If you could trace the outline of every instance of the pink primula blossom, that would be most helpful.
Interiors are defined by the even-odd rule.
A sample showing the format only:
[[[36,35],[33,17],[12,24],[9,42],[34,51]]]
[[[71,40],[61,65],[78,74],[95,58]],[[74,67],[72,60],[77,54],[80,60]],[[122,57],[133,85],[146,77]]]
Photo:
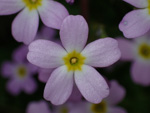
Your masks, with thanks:
[[[27,107],[26,112],[27,113],[52,113],[49,106],[47,102],[43,100],[37,102],[36,101],[30,102]]]
[[[44,98],[52,102],[53,104],[58,105],[62,104],[67,101],[72,92],[75,80],[76,85],[81,93],[84,97],[84,98],[93,103],[99,103],[104,98],[108,96],[109,92],[109,88],[105,80],[100,73],[99,73],[92,67],[106,67],[116,62],[120,57],[120,52],[117,41],[115,39],[109,38],[100,39],[91,43],[86,46],[85,45],[87,41],[88,37],[88,26],[85,20],[82,16],[72,16],[72,15],[65,18],[62,24],[60,31],[60,36],[63,47],[60,45],[51,41],[45,40],[40,39],[33,42],[29,46],[29,52],[27,58],[30,62],[42,68],[55,68],[48,80],[45,87],[44,94]]]
[[[102,102],[98,104],[94,104],[86,102],[81,102],[78,104],[73,108],[72,107],[71,113],[126,113],[126,110],[123,108],[116,105],[120,102],[121,102],[125,95],[125,89],[121,86],[119,85],[117,81],[113,80],[110,83],[110,93],[108,97],[104,99],[103,100]]]
[[[12,58],[13,56],[13,61],[11,62],[8,61],[3,63],[2,68],[2,75],[6,78],[8,78],[8,81],[6,87],[8,91],[9,92],[14,95],[17,95],[22,91],[26,92],[28,94],[32,94],[37,88],[37,84],[33,77],[33,76],[37,71],[37,67],[31,64],[27,61],[26,56],[28,51],[28,47],[26,46],[22,46],[20,47],[15,51],[14,52]]]
[[[132,41],[128,40],[122,38],[118,39],[119,47],[121,49],[122,57],[121,55],[121,60],[130,61],[134,62],[133,63],[131,69],[131,74],[132,78],[135,83],[140,84],[146,86],[150,85],[150,34],[146,34],[146,35],[137,38]]]
[[[74,0],[66,0],[67,3],[72,4],[74,3]]]
[[[17,41],[19,42],[23,42],[26,44],[28,44],[33,41],[36,35],[38,29],[39,23],[39,14],[42,21],[46,26],[51,27],[56,29],[60,29],[60,27],[64,18],[67,16],[68,16],[68,12],[66,8],[64,6],[57,2],[52,0],[0,0],[0,15],[7,15],[16,13],[20,11],[20,12],[14,20],[12,24],[12,34]]]
[[[150,30],[150,0],[123,0],[126,2],[136,7],[136,8],[140,8],[141,9],[136,9],[126,14],[122,20],[119,25],[119,29],[123,32],[124,36],[128,38],[135,38],[143,35]]]

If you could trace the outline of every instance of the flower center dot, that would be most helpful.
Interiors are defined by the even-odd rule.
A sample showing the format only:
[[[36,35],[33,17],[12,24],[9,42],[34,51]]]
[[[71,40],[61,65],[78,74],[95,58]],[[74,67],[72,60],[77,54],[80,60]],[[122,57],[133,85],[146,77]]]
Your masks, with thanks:
[[[140,44],[139,50],[140,51],[138,51],[140,56],[145,59],[150,59],[150,45],[146,44],[142,44],[141,46]]]
[[[27,71],[25,67],[21,66],[19,68],[18,66],[17,75],[21,78],[23,78],[27,75]]]
[[[70,61],[71,65],[76,64],[78,62],[78,58],[74,57],[70,59]]]
[[[102,102],[98,104],[93,104],[91,107],[92,112],[93,110],[93,113],[106,113],[107,109],[106,103],[103,101]]]

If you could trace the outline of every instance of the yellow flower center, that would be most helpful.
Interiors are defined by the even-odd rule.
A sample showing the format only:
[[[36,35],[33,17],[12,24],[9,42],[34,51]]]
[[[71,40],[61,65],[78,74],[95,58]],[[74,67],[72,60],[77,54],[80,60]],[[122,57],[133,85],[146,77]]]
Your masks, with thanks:
[[[62,109],[61,107],[60,113],[69,113],[69,111],[67,107],[63,107]]]
[[[144,43],[140,45],[138,49],[138,52],[141,57],[148,60],[149,58],[150,60],[150,45],[149,45],[145,43]]]
[[[17,75],[21,78],[23,78],[27,75],[27,71],[25,67],[23,66],[19,66],[21,67],[18,67],[17,71]]]
[[[100,102],[102,103],[96,104],[92,104],[91,109],[93,112],[94,113],[106,113],[107,111],[107,106],[105,101]]]
[[[148,0],[148,9],[150,15],[150,0]]]
[[[24,4],[25,2],[26,8],[27,6],[30,11],[36,9],[40,6],[42,5],[42,0],[23,0]]]
[[[79,53],[74,50],[75,51],[73,51],[69,53],[64,57],[63,58],[64,61],[66,66],[67,66],[68,71],[73,71],[77,70],[81,71],[82,69],[82,65],[84,64],[84,60],[87,59],[83,56],[81,56],[83,55]]]

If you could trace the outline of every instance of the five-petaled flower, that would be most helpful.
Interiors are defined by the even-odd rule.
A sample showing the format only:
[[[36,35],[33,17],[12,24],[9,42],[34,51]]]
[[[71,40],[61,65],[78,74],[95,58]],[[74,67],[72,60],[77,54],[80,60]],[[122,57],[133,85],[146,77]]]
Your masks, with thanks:
[[[60,31],[60,36],[63,47],[60,45],[50,41],[44,40],[37,40],[33,42],[29,45],[29,52],[27,58],[30,62],[40,67],[45,68],[56,68],[52,73],[46,84],[44,92],[44,98],[51,101],[55,105],[63,104],[67,100],[71,94],[73,88],[74,80],[79,90],[84,97],[89,101],[95,103],[99,103],[104,98],[108,96],[109,92],[109,88],[105,80],[93,67],[106,67],[112,64],[117,61],[120,57],[120,52],[117,41],[115,39],[109,38],[100,39],[89,44],[85,47],[88,37],[88,26],[85,20],[82,16],[75,16],[69,15],[71,16],[66,17],[63,22]]]
[[[123,32],[124,36],[128,38],[135,38],[143,35],[150,30],[150,0],[123,0],[126,2],[138,8],[142,8],[141,9],[137,9],[130,12],[126,14],[124,18],[122,20],[119,25],[119,29]]]
[[[0,15],[6,15],[13,14],[21,10],[22,10],[17,16],[14,20],[12,24],[12,34],[17,41],[19,42],[23,42],[26,44],[27,44],[31,43],[34,39],[36,35],[38,29],[39,23],[39,16],[38,16],[39,14],[42,21],[46,26],[51,27],[56,29],[60,29],[60,27],[64,18],[67,16],[68,16],[68,12],[66,8],[64,6],[57,2],[52,0],[0,0]]]
[[[9,92],[13,95],[17,95],[23,91],[27,93],[27,94],[31,94],[34,93],[37,88],[37,84],[33,77],[33,76],[37,71],[37,67],[33,65],[27,61],[26,56],[28,51],[28,47],[23,45],[21,46],[15,50],[12,57],[13,57],[13,61],[11,62],[7,61],[3,63],[2,68],[2,74],[4,77],[9,79],[9,81],[7,83],[6,87],[8,91]]]
[[[134,82],[140,84],[144,86],[146,86],[150,85],[150,35],[148,34],[145,35],[141,37],[137,37],[139,38],[134,39],[134,41],[131,41],[123,39],[118,39],[119,47],[121,51],[122,55],[121,56],[121,60],[132,61],[133,61],[133,63],[131,69],[131,75]]]

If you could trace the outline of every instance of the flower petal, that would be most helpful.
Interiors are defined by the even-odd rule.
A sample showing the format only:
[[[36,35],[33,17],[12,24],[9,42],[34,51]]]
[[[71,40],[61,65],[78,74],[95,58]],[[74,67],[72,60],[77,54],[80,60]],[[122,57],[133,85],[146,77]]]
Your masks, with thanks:
[[[22,42],[26,44],[27,44],[31,43],[34,39],[36,35],[38,28],[39,22],[39,18],[38,14],[36,10],[30,11],[26,8],[27,9],[25,9],[17,15],[17,16],[14,20],[12,24],[12,34],[14,37],[18,42]]]
[[[67,99],[68,99],[71,94],[73,86],[73,73],[72,71],[68,72],[67,69],[67,67],[66,66],[62,66],[60,67],[59,67],[52,72],[51,76],[48,81],[45,87],[44,93],[44,97],[45,99],[50,101],[55,105],[59,105],[65,103]]]
[[[0,15],[6,15],[13,14],[19,11],[24,7],[25,7],[25,6],[21,0],[0,0]]]
[[[46,26],[51,27],[56,29],[60,29],[62,23],[65,17],[69,15],[69,14],[66,8],[61,4],[55,1],[49,0],[43,0],[42,6],[38,8],[39,13],[41,18],[43,22]]]
[[[65,50],[59,45],[53,42],[46,40],[38,39],[40,40],[37,40],[33,42],[29,45],[29,53],[27,55],[27,59],[33,64],[42,68],[55,68],[64,64],[64,61],[62,60],[63,56],[65,56],[67,54]]]
[[[137,10],[134,10],[126,14],[122,20],[119,25],[119,29],[123,32],[124,36],[128,38],[133,38],[141,36],[145,34],[150,28],[150,18],[149,14],[148,9],[141,9]]]
[[[108,113],[127,113],[125,109],[120,107],[109,107]]]
[[[33,101],[35,102],[30,102],[27,107],[27,111],[26,109],[27,112],[25,113],[51,113],[51,110],[49,109],[49,105],[46,103],[47,102],[42,100],[38,102]]]
[[[144,8],[148,7],[148,0],[122,0],[138,8]]]
[[[48,80],[51,74],[54,70],[53,68],[51,69],[40,69],[38,78],[39,78],[40,81],[46,83]]]
[[[137,61],[132,64],[131,72],[132,78],[134,82],[141,85],[146,86],[150,85],[150,65],[148,64],[142,64],[141,62],[137,62]]]
[[[63,45],[68,52],[73,52],[71,51],[75,50],[79,52],[82,51],[82,50],[85,45],[87,41],[88,35],[88,26],[85,19],[81,16],[77,15],[79,16],[71,16],[73,15],[66,17],[62,24],[60,31],[60,37]]]
[[[93,103],[99,103],[101,102],[103,98],[107,97],[109,93],[109,89],[107,84],[105,80],[94,68],[87,65],[83,65],[82,67],[82,71],[75,71],[75,82],[77,86],[79,89],[79,90],[86,100],[87,100]]]
[[[110,93],[108,97],[106,99],[110,105],[115,105],[119,103],[125,96],[125,89],[120,85],[119,85],[117,81],[113,80],[110,82]]]
[[[22,85],[23,88],[26,93],[30,94],[34,93],[37,88],[37,84],[35,80],[33,78],[29,78],[25,81],[24,82]]]
[[[18,63],[23,63],[27,61],[26,57],[28,50],[28,46],[23,45],[19,46],[13,53],[12,56],[14,61]]]
[[[66,0],[67,3],[72,4],[74,3],[74,0]]]
[[[13,74],[14,68],[14,64],[10,62],[4,62],[1,67],[1,73],[3,77],[8,78],[10,77],[11,79]]]
[[[16,79],[13,79],[9,80],[6,86],[8,91],[9,92],[13,95],[18,95],[21,91],[22,86],[19,81],[16,80]]]
[[[121,52],[121,59],[124,60],[129,60],[129,61],[134,59],[134,54],[133,49],[134,43],[130,40],[124,39],[122,38],[120,39],[121,38],[117,39],[119,48]]]
[[[106,67],[114,63],[118,60],[119,60],[119,59],[121,55],[120,51],[118,47],[118,44],[116,40],[111,38],[103,38],[105,39],[100,39],[93,42],[87,45],[81,53],[82,55],[86,57],[85,61],[85,65],[86,64],[96,67]]]

